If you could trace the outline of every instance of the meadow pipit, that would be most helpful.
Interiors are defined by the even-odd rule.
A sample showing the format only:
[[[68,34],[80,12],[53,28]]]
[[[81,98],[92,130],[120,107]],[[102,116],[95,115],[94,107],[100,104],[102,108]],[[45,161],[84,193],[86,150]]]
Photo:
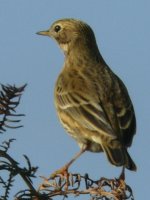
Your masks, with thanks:
[[[67,169],[75,159],[85,151],[98,152],[104,152],[111,164],[118,166],[122,166],[130,170],[136,170],[136,166],[127,151],[127,148],[131,146],[132,140],[136,130],[136,122],[134,110],[132,103],[127,90],[125,86],[118,76],[112,72],[102,57],[99,51],[94,34],[90,26],[80,20],[72,19],[62,19],[53,23],[51,27],[46,31],[37,32],[38,34],[48,36],[56,40],[65,55],[65,60],[63,68],[58,77],[55,87],[55,103],[58,116],[63,126],[66,130],[77,142],[81,150],[65,167]]]

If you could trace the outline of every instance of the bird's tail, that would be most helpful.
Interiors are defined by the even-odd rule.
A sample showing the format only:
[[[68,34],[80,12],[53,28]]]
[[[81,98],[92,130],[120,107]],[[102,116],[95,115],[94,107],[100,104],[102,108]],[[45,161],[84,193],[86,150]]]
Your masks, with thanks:
[[[107,157],[111,164],[118,166],[123,166],[128,169],[133,171],[137,171],[135,170],[137,169],[135,164],[134,162],[127,151],[127,149],[125,148],[117,148],[115,149],[106,145],[104,145],[103,148],[104,152],[106,153]]]

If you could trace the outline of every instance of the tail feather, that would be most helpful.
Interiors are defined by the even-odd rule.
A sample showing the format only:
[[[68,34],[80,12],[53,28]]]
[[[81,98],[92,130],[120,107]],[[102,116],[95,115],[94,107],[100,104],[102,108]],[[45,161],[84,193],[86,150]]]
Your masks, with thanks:
[[[127,160],[126,164],[127,163],[125,166],[127,169],[134,171],[138,170],[137,169],[136,165],[132,159],[127,151],[127,149],[125,149]]]
[[[130,170],[135,171],[136,171],[136,166],[134,162],[131,158],[126,148],[117,148],[113,149],[113,148],[106,145],[103,145],[103,149],[107,156],[107,157],[111,164],[118,166],[123,166]]]

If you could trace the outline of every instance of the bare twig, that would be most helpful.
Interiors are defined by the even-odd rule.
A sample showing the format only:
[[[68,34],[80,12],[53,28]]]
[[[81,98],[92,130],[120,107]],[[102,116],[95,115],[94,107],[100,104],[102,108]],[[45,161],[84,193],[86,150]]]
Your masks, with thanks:
[[[67,196],[71,194],[78,196],[82,194],[89,194],[93,200],[106,200],[110,199],[117,200],[134,199],[133,196],[132,189],[125,182],[125,180],[121,179],[110,179],[102,178],[99,180],[94,181],[87,175],[83,176],[79,174],[73,174],[69,173],[69,186],[68,184],[68,180],[66,180],[66,178],[61,175],[57,175],[54,179],[52,178],[46,178],[42,177],[45,181],[40,185],[39,189],[40,193],[42,191],[47,194],[49,198],[51,198],[57,196]],[[66,183],[67,185],[69,187],[66,187]]]

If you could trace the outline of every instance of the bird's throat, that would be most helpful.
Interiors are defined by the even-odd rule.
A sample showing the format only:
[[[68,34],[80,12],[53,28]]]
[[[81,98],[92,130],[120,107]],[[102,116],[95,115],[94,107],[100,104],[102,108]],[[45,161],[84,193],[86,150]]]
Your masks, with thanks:
[[[65,55],[67,55],[69,50],[69,44],[67,43],[60,43],[60,45],[59,43],[60,47],[63,51]]]

